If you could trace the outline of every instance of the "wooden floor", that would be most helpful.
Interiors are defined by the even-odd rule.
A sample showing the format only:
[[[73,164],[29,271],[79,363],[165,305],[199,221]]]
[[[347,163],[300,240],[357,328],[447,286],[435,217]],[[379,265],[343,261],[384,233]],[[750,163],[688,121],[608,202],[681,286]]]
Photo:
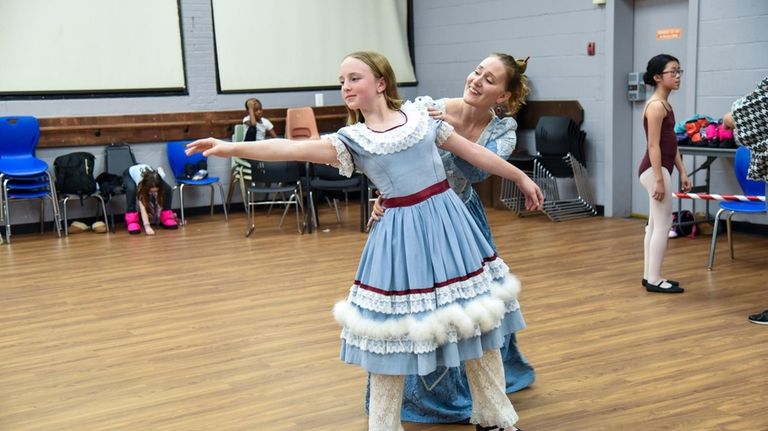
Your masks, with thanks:
[[[14,243],[0,246],[0,431],[201,430],[366,430],[367,420],[362,408],[366,381],[364,371],[338,361],[339,330],[330,313],[334,301],[346,297],[366,235],[357,232],[357,207],[349,206],[343,225],[325,224],[327,230],[299,236],[288,219],[284,229],[277,229],[277,217],[259,214],[255,236],[246,239],[243,214],[235,214],[226,225],[221,215],[194,217],[179,231],[160,231],[156,237],[83,233],[59,240],[52,234],[14,235]],[[687,291],[682,295],[648,294],[641,287],[643,221],[597,218],[555,223],[543,217],[517,218],[503,210],[488,210],[501,255],[523,282],[522,306],[529,327],[518,334],[520,347],[536,368],[537,379],[533,387],[511,395],[525,431],[593,430],[768,431],[768,327],[747,323],[746,315],[768,307],[768,237],[736,234],[736,261],[729,260],[723,235],[714,271],[705,270],[709,238],[671,240],[665,274],[682,282]],[[469,426],[442,426],[405,423],[406,431],[473,431]],[[320,221],[333,222],[332,213],[322,212]]]

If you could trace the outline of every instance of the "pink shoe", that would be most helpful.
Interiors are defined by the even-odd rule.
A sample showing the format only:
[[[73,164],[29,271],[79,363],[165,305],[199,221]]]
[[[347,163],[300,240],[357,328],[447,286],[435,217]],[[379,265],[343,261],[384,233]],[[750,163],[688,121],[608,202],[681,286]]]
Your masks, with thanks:
[[[162,226],[166,229],[177,229],[178,225],[175,219],[175,216],[172,210],[163,210],[160,214],[160,219]]]
[[[132,235],[141,233],[141,227],[139,223],[139,212],[127,212],[125,215],[125,220],[128,232],[128,233]]]
[[[709,123],[705,129],[706,140],[709,147],[719,147],[719,126],[715,123]]]
[[[719,135],[720,147],[727,148],[735,148],[736,146],[734,138],[733,131],[732,130],[728,130],[721,126],[719,129]]]

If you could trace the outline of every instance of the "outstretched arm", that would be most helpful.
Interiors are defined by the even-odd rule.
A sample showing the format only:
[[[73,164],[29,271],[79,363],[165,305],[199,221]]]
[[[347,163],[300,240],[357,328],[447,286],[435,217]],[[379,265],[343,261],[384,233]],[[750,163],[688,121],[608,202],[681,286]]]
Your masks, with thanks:
[[[212,138],[205,138],[187,144],[186,152],[188,155],[201,152],[206,156],[230,157],[235,156],[247,159],[266,161],[305,161],[328,164],[337,163],[337,153],[329,138],[325,138],[318,140],[303,140],[299,141],[284,139],[272,139],[253,142],[238,142],[234,143]]]
[[[539,187],[523,172],[513,165],[502,159],[486,148],[468,140],[456,133],[452,133],[445,141],[442,145],[442,148],[449,151],[475,166],[485,171],[508,179],[514,182],[526,197],[526,204],[525,206],[527,210],[536,210],[541,209],[544,200],[543,195]]]
[[[148,213],[146,208],[141,201],[138,202],[143,225],[145,230],[145,235],[154,235],[155,233],[151,226],[150,220],[148,216]]]

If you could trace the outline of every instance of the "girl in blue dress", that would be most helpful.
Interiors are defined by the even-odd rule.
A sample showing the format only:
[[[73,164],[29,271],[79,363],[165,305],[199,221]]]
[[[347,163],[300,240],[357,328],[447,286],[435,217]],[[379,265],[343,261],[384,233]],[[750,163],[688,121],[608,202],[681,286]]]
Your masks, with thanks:
[[[416,99],[427,104],[431,116],[453,125],[456,133],[485,147],[506,161],[515,148],[517,123],[513,117],[497,117],[494,108],[503,104],[506,112],[517,113],[530,91],[524,74],[528,60],[517,60],[508,54],[494,53],[486,58],[470,73],[465,82],[464,93],[461,98],[446,98],[433,101],[427,97]],[[427,376],[410,375],[406,377],[403,404],[401,416],[404,420],[425,423],[465,423],[470,419],[472,403],[468,382],[463,367],[451,368],[439,367]],[[464,203],[489,244],[496,250],[483,205],[472,184],[486,179],[489,175],[448,151],[439,149],[450,186]],[[501,350],[507,393],[516,392],[531,385],[535,378],[535,370],[518,349],[515,334],[508,334]],[[373,209],[370,225],[385,213],[377,200]],[[525,325],[521,312],[516,310],[516,331],[524,329]],[[365,401],[368,408],[369,393]]]
[[[398,96],[395,77],[387,58],[374,52],[356,52],[344,58],[339,70],[341,93],[349,113],[348,126],[331,135],[312,141],[267,140],[256,143],[231,143],[208,137],[189,144],[188,153],[203,152],[205,156],[238,157],[268,161],[295,160],[332,164],[348,177],[356,169],[366,174],[381,192],[388,216],[372,227],[347,299],[334,305],[334,315],[341,328],[341,360],[361,366],[371,374],[371,392],[369,430],[401,431],[400,416],[405,375],[427,375],[440,366],[455,367],[464,364],[473,401],[471,421],[478,430],[517,430],[518,416],[505,393],[503,367],[499,350],[506,335],[514,332],[520,285],[471,219],[465,205],[450,188],[436,146],[452,152],[483,170],[513,180],[526,196],[526,208],[539,209],[544,198],[536,185],[521,171],[486,149],[459,136],[449,124],[429,117],[425,103],[402,104]]]

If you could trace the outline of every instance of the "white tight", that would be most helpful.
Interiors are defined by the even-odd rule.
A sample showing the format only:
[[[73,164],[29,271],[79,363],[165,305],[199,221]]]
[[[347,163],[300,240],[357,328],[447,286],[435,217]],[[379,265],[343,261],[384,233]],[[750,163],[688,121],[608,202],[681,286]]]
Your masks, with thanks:
[[[499,350],[485,351],[482,358],[465,361],[465,368],[473,401],[471,422],[485,426],[491,426],[510,427],[518,421],[518,416],[505,392],[505,382],[503,366]],[[404,383],[404,376],[395,376],[375,374],[371,374],[370,384],[369,431],[402,431],[400,420]]]
[[[655,180],[651,167],[640,175],[640,182],[649,194],[650,210],[644,241],[644,276],[649,283],[656,284],[662,281],[662,263],[667,249],[668,235],[672,225],[672,191],[671,176],[666,168],[661,168],[665,191],[663,200],[659,201],[652,197],[655,186]]]

